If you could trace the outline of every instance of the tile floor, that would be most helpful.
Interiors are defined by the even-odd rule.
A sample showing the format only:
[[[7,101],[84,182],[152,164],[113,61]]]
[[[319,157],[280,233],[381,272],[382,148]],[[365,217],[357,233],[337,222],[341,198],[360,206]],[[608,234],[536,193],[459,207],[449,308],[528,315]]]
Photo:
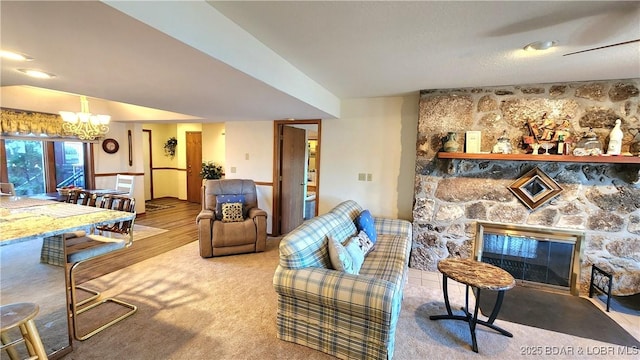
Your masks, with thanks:
[[[606,312],[606,303],[596,297],[588,298],[588,295],[580,295],[589,300],[626,330],[633,336],[640,341],[640,315],[617,310],[614,304],[611,305],[610,312]],[[417,285],[425,286],[425,287],[442,289],[442,274],[438,272],[425,271],[409,268],[408,282]],[[464,296],[466,288],[464,284],[459,283],[449,279],[448,284],[449,293],[453,295],[455,291]],[[472,295],[470,298],[470,307],[472,306],[474,298]]]

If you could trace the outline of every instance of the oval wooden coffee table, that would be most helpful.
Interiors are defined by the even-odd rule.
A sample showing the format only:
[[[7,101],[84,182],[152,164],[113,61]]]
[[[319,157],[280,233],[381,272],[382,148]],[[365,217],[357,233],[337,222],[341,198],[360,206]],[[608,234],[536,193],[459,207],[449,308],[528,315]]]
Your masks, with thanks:
[[[499,312],[504,296],[504,292],[514,287],[515,283],[513,276],[506,271],[493,265],[469,259],[448,258],[438,262],[438,269],[443,275],[443,288],[444,298],[447,314],[430,316],[430,320],[439,320],[448,319],[468,322],[472,340],[472,348],[474,352],[478,352],[475,329],[477,324],[483,325],[495,330],[508,337],[514,337],[511,333],[493,324]],[[447,284],[447,278],[449,278],[466,285],[465,307],[462,309],[465,315],[454,315],[450,307]],[[482,289],[498,291],[498,295],[493,309],[487,321],[478,320],[480,293]],[[469,286],[476,289],[476,295],[475,308],[473,313],[469,313]]]

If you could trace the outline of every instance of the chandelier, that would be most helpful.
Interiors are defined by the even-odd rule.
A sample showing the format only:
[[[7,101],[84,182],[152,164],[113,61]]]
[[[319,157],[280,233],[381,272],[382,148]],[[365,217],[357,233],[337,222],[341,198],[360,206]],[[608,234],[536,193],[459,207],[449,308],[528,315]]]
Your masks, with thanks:
[[[95,115],[90,113],[88,103],[86,96],[80,96],[81,107],[81,111],[76,113],[77,112],[60,111],[59,113],[63,120],[64,121],[62,125],[64,131],[72,133],[82,140],[94,140],[105,135],[109,130],[108,126],[110,119],[110,115]]]

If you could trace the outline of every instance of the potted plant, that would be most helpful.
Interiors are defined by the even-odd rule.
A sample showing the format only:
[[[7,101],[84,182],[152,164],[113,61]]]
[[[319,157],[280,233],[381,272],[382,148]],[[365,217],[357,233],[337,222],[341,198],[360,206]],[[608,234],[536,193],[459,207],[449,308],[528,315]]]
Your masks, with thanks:
[[[200,174],[201,178],[206,180],[209,179],[220,179],[223,174],[223,170],[222,166],[218,165],[211,161],[207,161],[202,163]]]
[[[175,137],[171,137],[165,142],[164,147],[165,155],[172,158],[176,155],[175,154],[177,144],[177,140]]]

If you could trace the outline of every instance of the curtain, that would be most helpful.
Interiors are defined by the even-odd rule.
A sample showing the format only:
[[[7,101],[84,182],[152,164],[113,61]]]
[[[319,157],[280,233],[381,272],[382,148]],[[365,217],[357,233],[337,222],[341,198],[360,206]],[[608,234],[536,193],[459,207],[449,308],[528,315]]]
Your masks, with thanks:
[[[53,114],[7,109],[1,109],[0,128],[0,134],[5,137],[16,137],[41,138],[45,137],[56,138],[63,138],[71,140],[78,141],[78,137],[70,133],[65,132],[62,125],[63,121],[59,115]]]

